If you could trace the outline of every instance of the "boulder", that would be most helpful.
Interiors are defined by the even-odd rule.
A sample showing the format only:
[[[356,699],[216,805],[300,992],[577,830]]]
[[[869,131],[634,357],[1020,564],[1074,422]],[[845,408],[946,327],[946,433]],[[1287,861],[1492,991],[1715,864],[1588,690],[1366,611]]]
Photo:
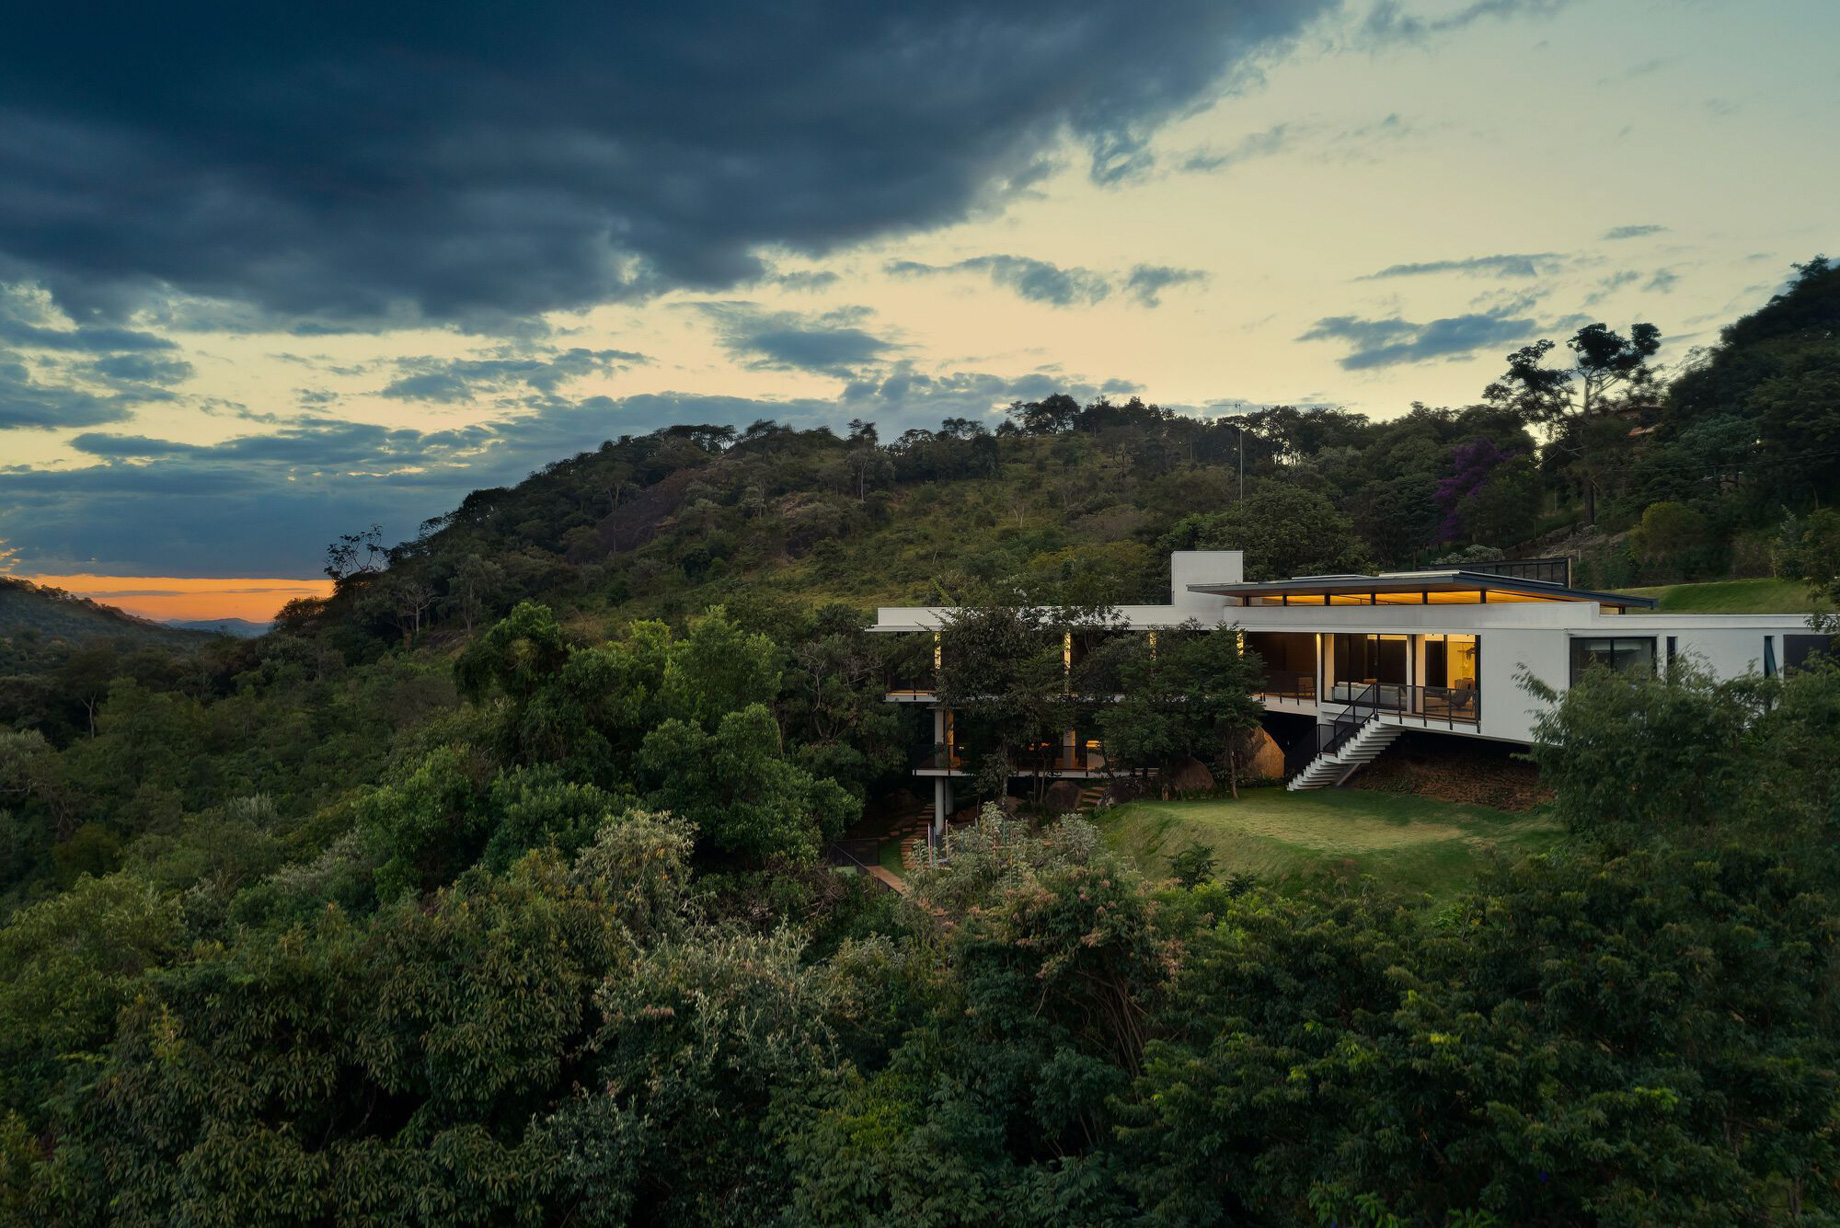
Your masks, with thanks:
[[[1081,794],[1081,784],[1072,780],[1057,780],[1049,786],[1045,799],[1046,808],[1053,813],[1065,814],[1077,811]]]
[[[1166,782],[1167,789],[1174,795],[1192,794],[1208,792],[1214,789],[1215,781],[1212,772],[1200,760],[1190,757],[1172,769]]]
[[[1255,780],[1276,780],[1284,777],[1285,763],[1283,750],[1266,730],[1256,729],[1248,735],[1241,750],[1244,778]]]

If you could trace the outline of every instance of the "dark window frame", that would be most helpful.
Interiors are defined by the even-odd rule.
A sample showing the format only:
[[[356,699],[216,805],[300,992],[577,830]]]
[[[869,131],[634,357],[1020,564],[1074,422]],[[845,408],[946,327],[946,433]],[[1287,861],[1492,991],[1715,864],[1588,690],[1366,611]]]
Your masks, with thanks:
[[[1568,644],[1570,685],[1575,685],[1583,678],[1593,664],[1601,663],[1618,670],[1628,670],[1645,664],[1652,675],[1657,668],[1657,636],[1573,636]],[[1622,659],[1625,653],[1631,654],[1628,663]]]

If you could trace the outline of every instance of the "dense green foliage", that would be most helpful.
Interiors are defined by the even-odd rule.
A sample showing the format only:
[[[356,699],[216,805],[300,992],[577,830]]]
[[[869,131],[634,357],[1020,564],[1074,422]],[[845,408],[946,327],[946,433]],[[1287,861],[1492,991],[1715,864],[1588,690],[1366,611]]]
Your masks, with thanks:
[[[573,642],[544,607],[525,604],[473,643],[455,669],[467,702],[396,737],[379,782],[294,816],[258,794],[193,815],[180,785],[174,819],[133,834],[114,868],[15,910],[0,935],[0,1208],[30,1222],[1149,1223],[1578,1224],[1833,1222],[1840,1214],[1840,1034],[1833,1025],[1838,960],[1840,672],[1716,683],[1683,669],[1666,681],[1594,674],[1549,711],[1537,753],[1573,835],[1558,851],[1506,859],[1436,905],[1357,881],[1276,892],[1191,856],[1178,882],[1158,886],[1076,818],[1039,830],[992,807],[905,904],[813,862],[815,846],[855,805],[845,785],[810,772],[779,735],[788,654],[715,611],[682,632],[642,622],[597,645]],[[155,731],[184,717],[113,717],[93,742],[162,774]],[[9,745],[11,771],[61,756],[41,739]]]
[[[881,445],[872,433],[682,427],[617,441],[467,503],[394,550],[362,531],[334,543],[332,599],[292,606],[270,636],[177,652],[80,644],[9,658],[0,717],[0,1222],[41,1224],[1656,1224],[1840,1223],[1835,971],[1840,965],[1840,675],[1817,669],[1766,681],[1592,676],[1551,706],[1536,753],[1569,834],[1547,852],[1506,851],[1475,880],[1430,899],[1365,880],[1258,886],[1216,849],[1182,857],[1178,883],[1151,879],[1078,818],[1047,824],[990,808],[904,901],[821,862],[823,845],[866,806],[890,804],[927,729],[883,690],[932,660],[924,637],[893,644],[862,631],[871,600],[987,600],[941,679],[993,741],[1024,752],[1088,718],[1125,768],[1231,754],[1250,666],[1224,632],[1107,641],[1105,608],[1166,593],[1166,548],[1252,546],[1258,571],[1340,569],[1515,547],[1575,523],[1589,483],[1606,526],[1642,529],[1584,561],[1657,579],[1732,566],[1751,549],[1818,588],[1840,573],[1821,450],[1783,442],[1823,426],[1839,275],[1820,262],[1677,381],[1627,378],[1600,386],[1571,451],[1556,380],[1522,372],[1551,395],[1538,414],[1513,399],[1389,420],[1278,408],[1215,421],[1059,396],[1018,406],[998,433],[958,419]],[[1045,625],[1044,603],[1070,602],[1092,618]],[[1242,431],[1249,491],[1236,499]]]

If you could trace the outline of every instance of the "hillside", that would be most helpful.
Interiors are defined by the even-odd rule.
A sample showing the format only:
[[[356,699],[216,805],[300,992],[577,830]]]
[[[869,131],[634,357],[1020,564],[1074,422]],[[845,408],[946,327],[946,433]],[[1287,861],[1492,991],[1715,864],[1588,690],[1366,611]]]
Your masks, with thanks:
[[[128,640],[143,644],[182,647],[199,643],[203,637],[196,631],[167,625],[137,617],[113,607],[54,588],[41,586],[22,579],[0,576],[0,637],[77,640],[104,638]]]
[[[1169,547],[1246,546],[1253,577],[1532,552],[1582,526],[1586,485],[1596,487],[1600,549],[1579,552],[1580,582],[1618,588],[1773,575],[1807,513],[1840,498],[1840,273],[1818,257],[1769,305],[1726,328],[1717,347],[1693,357],[1675,383],[1654,385],[1591,424],[1594,452],[1582,460],[1562,427],[1537,436],[1510,397],[1459,408],[1418,407],[1385,422],[1342,411],[1277,408],[1198,420],[1136,399],[1081,405],[1062,395],[1014,405],[996,430],[964,418],[883,440],[872,423],[855,422],[847,437],[759,422],[746,429],[687,425],[620,439],[550,465],[514,487],[479,491],[395,549],[359,533],[344,542],[338,597],[294,608],[281,622],[297,628],[330,620],[385,642],[420,636],[459,637],[525,599],[542,599],[589,625],[636,615],[677,619],[722,602],[762,627],[786,610],[954,600],[1014,584],[1040,600],[1156,600],[1164,593],[1163,555]],[[1246,500],[1240,501],[1239,456],[1243,441]]]
[[[1809,612],[1811,608],[1825,608],[1824,603],[1813,603],[1806,585],[1793,580],[1765,578],[1693,583],[1624,590],[1634,595],[1657,599],[1657,610],[1669,613],[1721,614],[1792,614]]]
[[[1393,421],[1281,408],[1207,422],[1145,405],[1051,398],[1017,405],[997,432],[958,419],[902,435],[678,426],[559,461],[513,488],[482,491],[396,548],[360,531],[333,543],[334,596],[290,605],[260,639],[185,634],[21,588],[14,602],[134,635],[11,639],[43,655],[0,682],[0,1222],[363,1222],[409,1207],[429,1221],[737,1224],[754,1208],[789,1208],[786,1223],[1208,1222],[1517,1224],[1773,1222],[1772,1207],[1839,1213],[1837,989],[1840,778],[1830,753],[1840,674],[1817,669],[1726,681],[1594,672],[1568,692],[1534,754],[1552,809],[1524,817],[1391,795],[1248,791],[1241,801],[1125,806],[1093,825],[988,807],[902,900],[825,864],[825,848],[863,812],[901,810],[927,713],[884,700],[900,644],[862,629],[876,602],[1159,598],[1168,548],[1243,547],[1253,577],[1490,556],[1578,523],[1581,473],[1499,405],[1415,410]],[[1692,457],[1616,423],[1622,477],[1604,469],[1602,553],[1580,562],[1632,585],[1726,575],[1756,542],[1818,546],[1816,502],[1780,500],[1747,469],[1699,471],[1664,516],[1634,504],[1635,477]],[[1218,864],[1185,886],[1192,845]]]

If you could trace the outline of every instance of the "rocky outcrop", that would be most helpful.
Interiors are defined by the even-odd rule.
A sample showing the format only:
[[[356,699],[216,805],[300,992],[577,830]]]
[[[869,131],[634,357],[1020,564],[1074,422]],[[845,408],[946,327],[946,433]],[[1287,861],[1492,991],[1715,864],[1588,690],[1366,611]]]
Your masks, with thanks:
[[[1214,776],[1207,766],[1199,760],[1191,757],[1172,769],[1166,782],[1167,789],[1174,796],[1211,792],[1215,786]]]

